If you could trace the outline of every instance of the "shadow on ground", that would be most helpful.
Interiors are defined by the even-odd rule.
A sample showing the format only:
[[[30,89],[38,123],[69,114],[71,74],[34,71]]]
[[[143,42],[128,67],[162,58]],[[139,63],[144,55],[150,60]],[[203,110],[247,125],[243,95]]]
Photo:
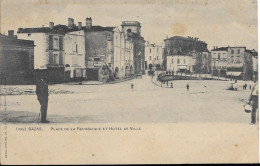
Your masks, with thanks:
[[[39,117],[39,113],[30,112],[26,111],[10,111],[6,112],[0,112],[0,122],[13,123],[17,124],[18,123],[37,123],[37,121]],[[93,122],[93,120],[86,116],[67,117],[66,116],[58,115],[48,115],[47,120],[50,121],[51,124],[60,123],[82,123]]]

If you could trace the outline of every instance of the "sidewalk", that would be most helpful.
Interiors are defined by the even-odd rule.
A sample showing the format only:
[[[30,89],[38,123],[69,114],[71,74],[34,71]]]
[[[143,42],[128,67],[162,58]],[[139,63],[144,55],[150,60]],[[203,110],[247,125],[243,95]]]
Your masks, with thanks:
[[[82,83],[78,81],[79,82],[74,82],[64,83],[62,84],[68,85],[100,85],[109,84],[113,84],[122,82],[127,81],[132,79],[134,78],[123,78],[121,79],[117,79],[114,81],[113,81],[106,83],[99,81],[82,81]]]

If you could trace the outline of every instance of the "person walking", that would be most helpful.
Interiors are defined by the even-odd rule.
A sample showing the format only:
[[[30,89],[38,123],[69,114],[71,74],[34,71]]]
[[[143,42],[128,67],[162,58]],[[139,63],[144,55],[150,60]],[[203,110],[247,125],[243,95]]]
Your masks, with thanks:
[[[189,84],[186,85],[187,91],[189,91]]]
[[[251,124],[255,124],[257,120],[258,117],[256,117],[256,114],[258,110],[258,83],[254,85],[251,92],[250,96],[249,101],[248,103],[252,106],[251,117]]]
[[[131,87],[132,90],[134,88],[134,84],[132,82]]]
[[[50,122],[46,120],[47,116],[48,99],[49,94],[48,91],[48,85],[44,79],[42,78],[41,78],[37,81],[36,86],[36,90],[37,98],[41,106],[40,111],[41,123],[47,123]]]
[[[171,81],[171,88],[173,88],[173,83]]]
[[[245,89],[246,91],[247,86],[246,82],[245,85]]]

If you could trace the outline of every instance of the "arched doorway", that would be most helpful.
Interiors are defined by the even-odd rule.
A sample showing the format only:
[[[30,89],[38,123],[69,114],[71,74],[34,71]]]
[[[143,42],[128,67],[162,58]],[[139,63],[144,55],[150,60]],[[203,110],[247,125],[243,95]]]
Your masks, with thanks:
[[[130,75],[134,75],[134,72],[132,64],[130,67]]]
[[[152,64],[149,64],[148,68],[149,66],[149,70],[152,70],[153,66]]]
[[[115,69],[115,78],[119,78],[119,68],[117,66]]]
[[[128,77],[130,75],[130,71],[128,66],[126,66],[125,69],[125,77]]]

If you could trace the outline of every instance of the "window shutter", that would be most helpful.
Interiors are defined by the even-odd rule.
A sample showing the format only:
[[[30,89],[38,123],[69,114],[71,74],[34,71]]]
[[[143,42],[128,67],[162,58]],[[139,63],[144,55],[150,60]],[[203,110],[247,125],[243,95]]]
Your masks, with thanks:
[[[53,50],[53,35],[49,35],[49,50]]]
[[[59,55],[59,65],[63,65],[63,53],[60,52]]]
[[[52,65],[53,65],[53,53],[51,52],[49,52],[49,64]]]
[[[63,50],[63,36],[59,36],[59,50]]]

